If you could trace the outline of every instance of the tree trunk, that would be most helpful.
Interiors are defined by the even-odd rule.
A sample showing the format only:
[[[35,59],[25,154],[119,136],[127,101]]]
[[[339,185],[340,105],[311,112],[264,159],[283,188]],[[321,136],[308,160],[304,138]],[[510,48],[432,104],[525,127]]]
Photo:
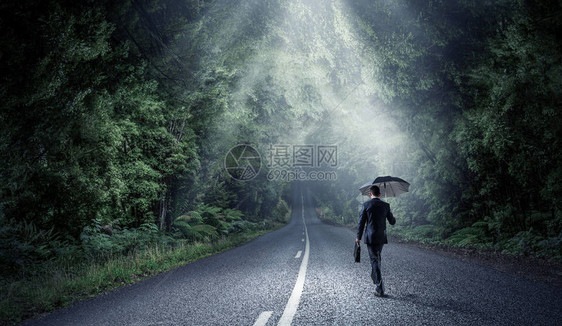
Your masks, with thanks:
[[[169,213],[170,204],[171,200],[171,189],[169,180],[166,180],[166,184],[167,186],[164,195],[162,199],[160,199],[159,210],[160,222],[159,229],[167,232],[171,232],[171,223],[172,225],[171,217]]]
[[[159,209],[160,221],[159,229],[162,230],[164,229],[165,225],[165,221],[167,217],[166,199],[167,195],[167,191],[166,190],[166,194],[163,199],[160,200],[160,205]]]

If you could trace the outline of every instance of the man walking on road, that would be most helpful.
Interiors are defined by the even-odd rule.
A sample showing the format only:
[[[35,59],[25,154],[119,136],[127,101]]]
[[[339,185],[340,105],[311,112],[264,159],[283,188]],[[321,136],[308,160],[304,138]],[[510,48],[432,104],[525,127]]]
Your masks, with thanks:
[[[375,295],[380,296],[384,296],[384,287],[380,268],[381,262],[381,252],[384,244],[388,243],[386,232],[386,219],[393,226],[396,221],[390,209],[390,205],[380,199],[380,188],[374,185],[370,187],[370,194],[371,200],[364,203],[362,209],[358,225],[356,242],[359,243],[366,228],[364,241],[367,246],[372,268],[371,277],[375,285]]]

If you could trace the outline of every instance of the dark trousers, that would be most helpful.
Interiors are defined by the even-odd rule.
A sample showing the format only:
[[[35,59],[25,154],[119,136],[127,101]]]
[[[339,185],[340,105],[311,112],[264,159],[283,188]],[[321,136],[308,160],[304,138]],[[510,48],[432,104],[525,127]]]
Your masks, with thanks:
[[[367,244],[372,270],[371,273],[371,277],[373,281],[376,285],[380,285],[382,281],[381,269],[381,252],[384,244]]]

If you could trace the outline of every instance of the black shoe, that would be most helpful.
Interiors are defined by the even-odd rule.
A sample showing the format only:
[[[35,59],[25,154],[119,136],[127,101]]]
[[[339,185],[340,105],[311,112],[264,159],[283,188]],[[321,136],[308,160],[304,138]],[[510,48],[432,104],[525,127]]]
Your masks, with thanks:
[[[380,297],[384,296],[384,285],[382,281],[378,284],[376,284],[375,293],[375,295]]]

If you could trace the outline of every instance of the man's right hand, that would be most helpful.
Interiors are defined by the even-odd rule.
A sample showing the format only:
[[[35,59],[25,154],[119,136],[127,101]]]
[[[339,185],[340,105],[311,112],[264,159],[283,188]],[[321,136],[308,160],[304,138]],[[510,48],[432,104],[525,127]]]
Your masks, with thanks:
[[[358,239],[355,240],[356,243],[360,243],[360,240]]]

